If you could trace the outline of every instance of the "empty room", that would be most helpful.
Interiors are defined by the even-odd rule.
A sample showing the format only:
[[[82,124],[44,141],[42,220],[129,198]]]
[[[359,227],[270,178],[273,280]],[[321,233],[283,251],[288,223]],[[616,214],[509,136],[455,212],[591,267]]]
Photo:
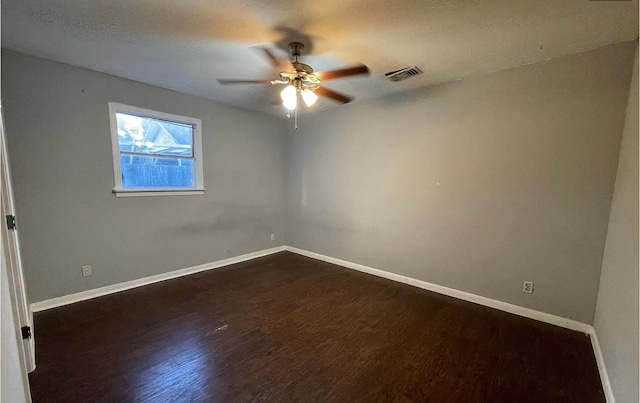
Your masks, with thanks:
[[[2,257],[0,402],[7,402],[639,402],[638,151],[638,1],[541,0],[533,1],[283,1],[3,0],[1,8]]]

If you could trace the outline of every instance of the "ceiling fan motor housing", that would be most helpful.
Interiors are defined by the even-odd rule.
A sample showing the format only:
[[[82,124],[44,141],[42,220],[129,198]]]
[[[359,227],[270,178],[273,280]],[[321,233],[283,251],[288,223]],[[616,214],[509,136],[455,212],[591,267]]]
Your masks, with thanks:
[[[310,66],[306,64],[298,62],[293,62],[292,64],[295,70],[299,72],[303,72],[309,74],[313,73],[313,68]]]
[[[312,74],[314,70],[311,66],[305,64],[298,61],[298,58],[301,54],[301,52],[304,48],[304,44],[297,42],[291,42],[288,46],[291,54],[294,58],[292,65],[295,71],[308,74]]]

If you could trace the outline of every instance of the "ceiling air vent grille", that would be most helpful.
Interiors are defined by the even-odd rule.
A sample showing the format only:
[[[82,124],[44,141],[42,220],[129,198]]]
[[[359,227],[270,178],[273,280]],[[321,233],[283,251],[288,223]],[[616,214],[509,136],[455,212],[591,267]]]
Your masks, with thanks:
[[[394,82],[401,81],[405,80],[412,77],[423,73],[419,68],[415,66],[410,66],[412,67],[408,67],[395,71],[389,72],[385,74],[386,78]]]

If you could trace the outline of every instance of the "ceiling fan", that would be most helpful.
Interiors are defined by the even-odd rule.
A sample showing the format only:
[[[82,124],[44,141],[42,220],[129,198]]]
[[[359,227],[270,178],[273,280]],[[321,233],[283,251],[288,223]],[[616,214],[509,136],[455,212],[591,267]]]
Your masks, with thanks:
[[[309,107],[315,103],[319,95],[344,104],[351,102],[353,98],[334,91],[320,85],[321,82],[352,76],[368,74],[369,70],[366,65],[361,64],[346,68],[334,70],[315,72],[312,67],[297,60],[305,46],[299,42],[291,42],[288,46],[294,61],[278,58],[268,48],[260,48],[265,54],[273,68],[279,72],[280,77],[276,80],[250,80],[218,79],[219,84],[261,84],[286,85],[280,95],[284,106],[289,110],[297,110],[297,95],[299,92],[305,104]]]

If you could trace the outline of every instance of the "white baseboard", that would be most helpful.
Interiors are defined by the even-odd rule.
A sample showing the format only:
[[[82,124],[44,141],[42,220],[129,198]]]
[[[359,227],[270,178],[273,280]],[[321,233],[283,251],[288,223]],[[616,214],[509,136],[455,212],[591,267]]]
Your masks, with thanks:
[[[591,327],[589,334],[594,352],[602,384],[606,399],[607,403],[615,403],[615,399],[609,378],[604,359],[595,330],[595,328]]]
[[[37,312],[62,306],[110,294],[167,280],[200,272],[214,269],[238,263],[279,252],[284,251],[284,246],[279,246],[226,259],[160,274],[94,289],[54,298],[30,304],[31,312]]]
[[[484,297],[416,279],[354,263],[312,252],[289,246],[284,246],[285,250],[298,254],[359,271],[410,285],[427,290],[489,307],[517,315],[588,334],[590,333],[591,325],[554,315],[519,306],[490,298]]]

